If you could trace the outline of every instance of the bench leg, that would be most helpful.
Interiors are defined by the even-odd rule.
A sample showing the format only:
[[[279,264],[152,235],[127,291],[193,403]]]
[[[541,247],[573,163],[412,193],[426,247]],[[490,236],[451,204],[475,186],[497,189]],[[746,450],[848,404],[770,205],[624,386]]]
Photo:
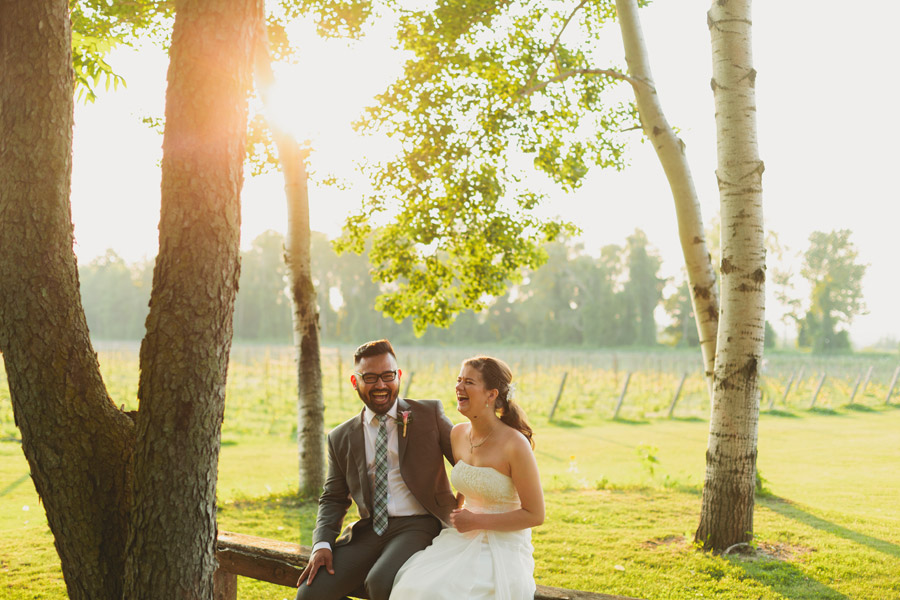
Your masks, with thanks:
[[[214,600],[237,600],[237,575],[228,572],[220,568],[214,572]]]

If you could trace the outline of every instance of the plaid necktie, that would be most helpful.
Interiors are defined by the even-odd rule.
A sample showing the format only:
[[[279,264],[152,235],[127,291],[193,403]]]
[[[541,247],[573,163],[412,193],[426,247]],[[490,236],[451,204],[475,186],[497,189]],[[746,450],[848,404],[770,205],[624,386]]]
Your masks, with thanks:
[[[373,527],[376,534],[381,535],[386,531],[388,523],[387,496],[387,476],[388,472],[387,455],[387,448],[388,442],[386,421],[388,416],[383,414],[377,416],[379,423],[375,444],[375,476],[373,501],[374,505]]]

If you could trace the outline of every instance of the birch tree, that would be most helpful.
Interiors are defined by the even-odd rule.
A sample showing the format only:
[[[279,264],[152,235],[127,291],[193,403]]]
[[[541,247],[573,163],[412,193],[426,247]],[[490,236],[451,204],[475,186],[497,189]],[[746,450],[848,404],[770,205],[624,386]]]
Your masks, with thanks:
[[[316,291],[312,275],[311,236],[309,212],[308,176],[306,165],[309,150],[303,149],[291,134],[281,128],[276,119],[268,119],[267,123],[277,149],[278,161],[284,177],[288,219],[284,258],[289,274],[292,305],[294,345],[296,352],[298,395],[298,426],[299,488],[301,495],[316,497],[324,485],[325,462],[324,447],[324,404],[320,350],[320,330]],[[266,29],[261,25],[258,40],[255,68],[257,87],[267,111],[271,114],[271,91],[275,80],[272,68]]]
[[[756,72],[753,66],[751,40],[751,0],[715,0],[708,14],[713,60],[712,88],[714,93],[717,136],[717,176],[721,210],[721,302],[709,437],[700,521],[694,540],[708,550],[723,551],[736,544],[745,544],[752,539],[759,403],[759,374],[764,348],[765,314],[765,256],[761,183],[764,166],[758,155],[755,89]]]
[[[693,307],[707,381],[711,382],[715,359],[718,322],[718,303],[715,274],[705,238],[699,200],[685,152],[685,143],[676,135],[666,118],[653,79],[647,50],[638,13],[637,0],[616,0],[617,18],[621,32],[630,79],[644,134],[652,143],[671,189],[674,201],[680,241],[687,271],[691,303]]]
[[[0,216],[0,350],[4,358],[14,413],[35,487],[42,500],[60,558],[69,596],[76,600],[119,600],[123,598],[211,598],[216,531],[215,498],[218,450],[238,267],[239,204],[254,30],[263,13],[260,0],[222,0],[214,4],[179,1],[172,39],[163,159],[160,252],[155,266],[150,312],[140,358],[139,412],[129,415],[120,410],[107,393],[88,334],[79,294],[69,198],[73,123],[73,72],[71,27],[67,0],[30,1],[11,0],[0,3]]]

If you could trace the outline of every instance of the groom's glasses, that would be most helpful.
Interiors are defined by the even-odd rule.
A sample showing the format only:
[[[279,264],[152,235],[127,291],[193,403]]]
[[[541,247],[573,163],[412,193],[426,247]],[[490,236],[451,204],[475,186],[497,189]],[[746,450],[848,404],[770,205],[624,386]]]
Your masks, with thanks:
[[[377,382],[379,378],[386,383],[395,380],[398,371],[394,370],[395,371],[386,371],[380,374],[374,373],[362,373],[356,372],[355,374],[364,382],[368,384],[373,384]]]

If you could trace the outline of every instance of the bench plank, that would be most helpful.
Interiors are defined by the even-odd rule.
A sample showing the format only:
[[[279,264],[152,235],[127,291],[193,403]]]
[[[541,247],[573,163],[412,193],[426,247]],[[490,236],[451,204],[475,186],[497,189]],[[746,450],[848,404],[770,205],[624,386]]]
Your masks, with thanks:
[[[232,532],[220,531],[218,536],[217,555],[221,571],[289,587],[295,588],[301,572],[308,562],[311,552],[311,548],[292,543]],[[538,585],[534,600],[639,600],[629,597]],[[236,596],[226,597],[221,600],[230,600]]]
[[[218,536],[217,557],[221,568],[230,573],[289,587],[295,587],[301,573],[309,559],[311,549],[297,544],[242,534],[220,531]]]

